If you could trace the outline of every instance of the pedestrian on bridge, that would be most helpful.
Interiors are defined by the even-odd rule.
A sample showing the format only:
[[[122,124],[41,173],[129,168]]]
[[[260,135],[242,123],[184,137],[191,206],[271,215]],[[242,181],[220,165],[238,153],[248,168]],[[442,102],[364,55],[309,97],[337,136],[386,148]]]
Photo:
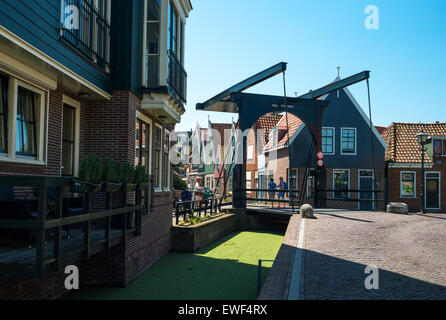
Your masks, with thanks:
[[[274,183],[274,178],[271,178],[269,183],[268,184],[269,194],[269,198],[271,199],[275,199],[275,191],[277,188],[277,186],[275,182]],[[272,200],[271,203],[272,208],[274,207],[274,203]]]
[[[281,200],[285,201],[284,198],[285,198],[285,194],[286,192],[282,190],[288,190],[288,183],[284,181],[284,178],[282,177],[281,176],[279,180],[280,180],[278,188],[280,190],[278,193],[278,200],[283,199]],[[279,201],[277,208],[279,208],[281,207],[280,203]],[[283,208],[285,208],[285,202],[284,202],[283,203]]]

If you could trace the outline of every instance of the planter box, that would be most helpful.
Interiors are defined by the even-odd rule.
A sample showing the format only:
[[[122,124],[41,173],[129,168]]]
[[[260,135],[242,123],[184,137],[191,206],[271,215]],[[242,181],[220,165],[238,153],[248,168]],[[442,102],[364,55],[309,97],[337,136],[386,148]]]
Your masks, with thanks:
[[[100,191],[103,183],[95,184],[84,181],[73,179],[72,178],[71,192],[78,193],[95,193]]]
[[[101,191],[109,193],[117,192],[121,190],[122,184],[123,183],[117,183],[105,182],[102,184],[102,188]]]
[[[121,191],[128,192],[134,192],[136,190],[137,184],[123,183],[122,186]]]
[[[181,226],[173,226],[171,234],[172,236],[172,250],[183,252],[195,252],[205,247],[222,238],[228,234],[236,230],[236,215],[232,214],[227,214],[220,217],[192,226],[185,227]]]

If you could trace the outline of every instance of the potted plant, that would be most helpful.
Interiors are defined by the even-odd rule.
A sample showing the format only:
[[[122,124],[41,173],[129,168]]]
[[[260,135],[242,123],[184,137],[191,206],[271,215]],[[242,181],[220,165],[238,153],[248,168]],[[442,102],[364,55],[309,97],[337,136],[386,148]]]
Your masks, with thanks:
[[[72,179],[72,192],[77,192],[81,193],[86,192],[99,192],[101,188],[102,184],[101,180],[102,174],[102,170],[99,159],[95,156],[86,156],[80,167],[78,175],[78,179]]]
[[[139,163],[135,170],[135,181],[138,185],[137,187],[139,191],[143,191],[147,188],[148,184],[148,176],[146,172],[146,167],[140,164]]]
[[[122,166],[122,179],[123,183],[122,188],[123,191],[132,192],[136,189],[137,185],[135,182],[135,168],[129,163],[124,163]]]
[[[110,193],[119,191],[121,187],[122,183],[121,181],[122,177],[122,167],[115,161],[107,159],[103,165],[102,174],[103,185],[102,186],[102,191],[108,192]]]

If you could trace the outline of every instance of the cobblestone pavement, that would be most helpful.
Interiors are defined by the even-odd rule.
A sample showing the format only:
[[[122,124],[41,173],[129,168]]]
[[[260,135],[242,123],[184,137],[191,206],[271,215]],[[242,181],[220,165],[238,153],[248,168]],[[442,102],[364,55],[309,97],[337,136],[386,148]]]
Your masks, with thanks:
[[[301,288],[301,298],[306,299],[446,299],[446,215],[437,214],[419,215],[402,215],[372,212],[315,213],[316,219],[306,220],[306,226],[303,268],[303,284]],[[379,267],[379,290],[367,290],[364,285],[364,281],[368,275],[364,273],[367,264]]]

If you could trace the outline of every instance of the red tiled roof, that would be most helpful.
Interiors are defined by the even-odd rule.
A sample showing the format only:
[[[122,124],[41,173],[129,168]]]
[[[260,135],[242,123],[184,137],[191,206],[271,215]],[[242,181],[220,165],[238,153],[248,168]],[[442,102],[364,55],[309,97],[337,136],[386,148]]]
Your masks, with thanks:
[[[385,157],[386,161],[405,163],[417,163],[421,162],[421,148],[415,137],[421,130],[430,135],[435,136],[446,136],[446,123],[421,124],[407,123],[392,123],[382,134],[383,138],[387,145],[386,153]],[[425,162],[432,162],[432,160],[426,152],[425,155]]]
[[[296,116],[292,114],[288,113],[288,117],[285,115],[287,114],[282,115],[280,120],[277,124],[276,126],[280,131],[280,129],[284,130],[284,135],[280,139],[277,144],[277,147],[285,146],[287,143],[289,138],[290,138],[290,140],[297,130],[303,123],[301,119]],[[273,141],[268,141],[267,145],[265,146],[265,150],[269,150],[272,149],[272,145]],[[287,124],[287,118],[288,118],[288,127]],[[289,132],[287,132],[287,127],[289,130]]]

